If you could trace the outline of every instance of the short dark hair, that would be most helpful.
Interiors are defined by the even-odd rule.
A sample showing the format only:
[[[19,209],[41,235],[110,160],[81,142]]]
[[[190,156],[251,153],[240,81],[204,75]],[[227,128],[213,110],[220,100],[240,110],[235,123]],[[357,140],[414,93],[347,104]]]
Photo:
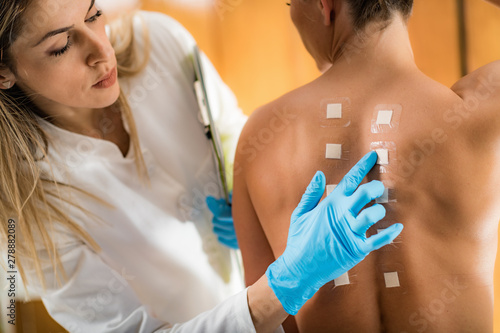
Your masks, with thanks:
[[[353,19],[354,28],[358,30],[364,28],[369,23],[373,21],[386,21],[390,20],[394,12],[398,12],[402,14],[405,19],[408,19],[411,14],[413,6],[413,0],[346,0],[351,8],[351,12]]]

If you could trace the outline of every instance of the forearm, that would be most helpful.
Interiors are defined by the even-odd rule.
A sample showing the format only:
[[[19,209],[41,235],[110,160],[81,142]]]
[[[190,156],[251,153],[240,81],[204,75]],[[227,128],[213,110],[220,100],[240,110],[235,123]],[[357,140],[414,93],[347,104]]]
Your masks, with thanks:
[[[272,332],[282,324],[284,320],[288,317],[288,313],[284,309],[280,302],[268,284],[267,278],[264,274],[258,281],[248,288],[248,303],[251,316],[253,322],[257,333]]]

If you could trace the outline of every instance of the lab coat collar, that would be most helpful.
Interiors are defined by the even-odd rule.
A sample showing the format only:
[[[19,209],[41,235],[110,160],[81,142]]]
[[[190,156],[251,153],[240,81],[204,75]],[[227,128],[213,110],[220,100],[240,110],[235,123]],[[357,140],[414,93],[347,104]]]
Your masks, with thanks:
[[[56,126],[48,121],[37,116],[37,121],[50,138],[49,139],[49,154],[51,154],[51,148],[54,148],[59,156],[65,159],[72,153],[77,154],[85,158],[96,158],[106,160],[110,162],[126,162],[134,160],[134,153],[132,144],[132,140],[130,140],[129,148],[126,156],[124,157],[117,145],[109,141],[88,136],[72,132]],[[130,133],[125,121],[122,120],[124,124],[125,130]],[[55,146],[51,147],[50,144]]]

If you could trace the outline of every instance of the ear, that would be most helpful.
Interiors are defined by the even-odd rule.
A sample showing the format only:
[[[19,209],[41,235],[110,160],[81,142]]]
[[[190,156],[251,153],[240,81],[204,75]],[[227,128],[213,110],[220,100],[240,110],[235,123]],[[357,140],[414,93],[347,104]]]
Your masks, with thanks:
[[[325,26],[330,26],[332,22],[334,17],[333,8],[333,1],[335,0],[320,0],[319,3],[320,9],[324,18],[324,22]]]
[[[5,89],[3,90],[9,89],[15,84],[16,80],[15,76],[14,75],[11,71],[11,70],[7,68],[8,67],[0,63],[0,89]]]

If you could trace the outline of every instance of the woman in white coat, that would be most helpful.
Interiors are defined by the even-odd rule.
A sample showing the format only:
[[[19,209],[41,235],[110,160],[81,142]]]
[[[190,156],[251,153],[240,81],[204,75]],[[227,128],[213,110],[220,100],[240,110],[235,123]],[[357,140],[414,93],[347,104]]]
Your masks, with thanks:
[[[374,163],[373,154],[361,161],[336,193],[337,197],[316,206],[324,190],[324,176],[320,174],[313,180],[294,216],[289,240],[290,250],[277,260],[258,283],[220,303],[240,286],[236,281],[229,249],[220,244],[212,230],[211,215],[205,204],[206,197],[218,195],[210,146],[197,115],[198,108],[193,89],[194,71],[191,59],[195,42],[186,30],[169,17],[158,13],[140,12],[112,27],[107,26],[93,0],[6,0],[0,10],[0,208],[3,260],[10,254],[17,259],[9,271],[19,271],[31,292],[39,294],[52,317],[70,332],[237,332],[272,331],[290,314],[295,312],[321,285],[342,274],[372,251],[390,242],[402,230],[400,225],[367,240],[362,231],[381,217],[367,214],[358,222],[350,206],[368,202],[383,192],[382,184],[367,184],[354,191]],[[245,119],[237,107],[236,99],[204,56],[207,82],[214,96],[213,110],[219,130],[227,146],[233,146]],[[329,240],[311,246],[311,238]]]

